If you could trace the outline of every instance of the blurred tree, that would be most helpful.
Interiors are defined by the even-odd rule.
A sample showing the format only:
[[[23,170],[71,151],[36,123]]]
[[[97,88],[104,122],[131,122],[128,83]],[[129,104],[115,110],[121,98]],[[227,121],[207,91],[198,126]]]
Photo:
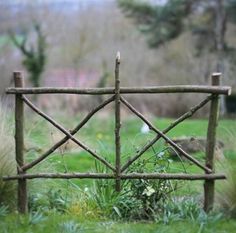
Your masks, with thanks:
[[[97,85],[98,88],[103,88],[107,86],[108,79],[112,76],[111,75],[107,68],[107,64],[105,60],[104,60],[102,64],[102,73],[98,82]],[[97,98],[99,104],[101,104],[104,100],[104,96],[102,95],[98,95]]]
[[[148,43],[150,47],[157,47],[172,39],[176,38],[183,30],[183,21],[185,17],[189,14],[189,6],[192,1],[184,0],[176,0],[168,1],[163,5],[151,5],[148,1],[134,0],[118,0],[119,5],[123,10],[126,15],[135,19],[136,23],[139,25],[139,29],[144,33],[148,35]]]
[[[176,38],[186,30],[191,30],[195,40],[196,55],[199,56],[204,52],[210,53],[214,55],[216,63],[215,70],[224,74],[225,79],[229,81],[229,78],[225,72],[225,64],[229,64],[232,68],[236,61],[235,48],[229,47],[226,42],[225,38],[228,22],[236,23],[236,0],[166,0],[164,4],[155,4],[150,1],[138,0],[117,0],[120,7],[128,17],[134,18],[140,29],[144,33],[148,36],[148,43],[150,47],[158,48],[161,45],[171,40]],[[223,114],[226,112],[225,101],[222,96],[221,113]],[[209,74],[204,78],[208,79]]]
[[[217,71],[223,71],[222,63],[220,57],[225,56],[225,51],[234,51],[234,48],[228,48],[225,40],[225,35],[227,28],[227,20],[236,23],[236,0],[210,0],[206,1],[202,0],[167,0],[165,4],[161,5],[155,4],[150,4],[150,2],[142,0],[118,0],[118,4],[127,16],[134,18],[140,29],[144,33],[148,36],[148,43],[150,47],[156,48],[169,41],[178,37],[184,30],[191,30],[197,39],[196,42],[197,55],[200,55],[202,51],[207,50],[211,52],[216,52],[217,58]]]
[[[236,9],[236,0],[228,0],[229,2],[229,4],[227,6],[227,11],[229,16],[229,20],[236,23],[236,13],[235,15]]]
[[[34,87],[38,87],[40,86],[40,82],[41,76],[45,68],[46,60],[46,56],[45,52],[46,48],[46,40],[45,35],[43,35],[40,24],[39,24],[35,22],[33,26],[33,28],[36,34],[37,40],[37,45],[33,46],[34,45],[27,46],[27,42],[29,38],[29,33],[24,33],[23,35],[23,39],[19,40],[16,35],[11,32],[9,32],[10,39],[11,39],[15,46],[19,49],[23,56],[23,64],[27,70],[29,74],[29,78],[31,82]]]

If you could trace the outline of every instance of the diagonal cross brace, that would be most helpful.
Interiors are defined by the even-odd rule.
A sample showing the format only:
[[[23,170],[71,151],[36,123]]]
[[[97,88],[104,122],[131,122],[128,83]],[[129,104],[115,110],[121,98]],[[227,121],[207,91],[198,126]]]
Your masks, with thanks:
[[[158,129],[150,122],[140,113],[129,103],[122,97],[121,98],[121,102],[128,108],[136,115],[146,123],[149,127],[149,128],[155,132],[161,137],[169,144],[172,146],[180,153],[189,160],[191,161],[199,167],[206,171],[210,173],[212,172],[211,169],[208,168],[203,165],[197,160],[190,155],[181,148],[168,137],[162,132]]]
[[[185,113],[173,122],[166,128],[162,131],[165,134],[171,130],[179,124],[185,120],[189,118],[196,112],[201,108],[207,104],[212,98],[212,96],[209,96],[206,98],[198,104],[193,107],[187,112]],[[162,137],[160,135],[156,135],[156,137],[154,138],[142,148],[140,149],[142,150],[137,151],[137,154],[135,155],[126,162],[123,166],[121,170],[123,172],[134,162],[139,158],[152,146]]]
[[[80,124],[71,131],[70,132],[65,129],[59,124],[50,117],[48,116],[30,102],[26,97],[22,96],[23,101],[33,110],[38,114],[48,121],[66,135],[64,138],[63,138],[41,156],[37,159],[32,162],[21,167],[22,170],[26,170],[33,167],[34,166],[43,160],[52,153],[59,147],[63,144],[68,140],[70,139],[93,156],[94,157],[104,164],[113,171],[115,171],[115,168],[108,162],[103,158],[101,157],[95,152],[90,149],[85,145],[81,142],[72,136],[81,128],[95,113],[108,104],[113,101],[114,101],[114,96],[105,101],[100,105],[88,114]]]

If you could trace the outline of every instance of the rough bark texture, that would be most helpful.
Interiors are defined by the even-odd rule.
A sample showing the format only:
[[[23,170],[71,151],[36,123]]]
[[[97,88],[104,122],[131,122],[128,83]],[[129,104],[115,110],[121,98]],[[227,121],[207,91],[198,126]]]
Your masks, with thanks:
[[[219,96],[217,95],[213,95],[210,108],[209,121],[207,135],[206,156],[206,166],[213,171],[211,173],[215,172],[214,171],[214,156],[216,140],[216,129],[218,120],[219,108]],[[214,199],[214,188],[215,184],[213,179],[212,181],[205,181],[204,188],[204,209],[207,213],[208,212],[213,209]],[[212,85],[220,85],[220,78],[221,74],[220,73],[216,73],[212,75]],[[205,172],[208,173],[210,172]]]
[[[168,86],[146,87],[120,87],[120,94],[145,94],[150,93],[148,94],[167,93],[200,93],[217,94],[230,95],[231,91],[231,87],[226,86],[218,87],[207,86],[193,85],[178,85],[174,86]],[[56,88],[42,87],[40,88],[7,88],[6,91],[7,94],[56,94],[54,93],[61,94],[66,94],[64,93],[71,94],[92,95],[115,94],[115,88],[111,87],[105,88],[88,88],[82,89],[76,88]]]
[[[23,175],[26,173],[20,169],[24,164],[24,152],[23,154],[24,146],[24,105],[21,94],[17,94],[15,97],[15,150],[17,166],[17,172],[19,175]],[[17,206],[19,213],[26,213],[27,211],[28,204],[27,203],[27,184],[26,179],[20,179],[22,180],[18,180],[18,187],[17,189],[18,191]],[[23,78],[21,72],[14,72],[13,75],[15,86],[16,87],[23,87]]]
[[[160,179],[191,180],[211,180],[226,179],[226,176],[223,174],[192,174],[177,173],[173,174],[163,173],[129,173],[125,174],[121,174],[119,178],[123,180],[128,179]],[[58,179],[112,179],[116,179],[116,174],[96,173],[39,173],[37,174],[25,174],[13,176],[4,176],[3,179],[5,181],[14,180],[43,178]]]
[[[119,51],[117,54],[115,68],[115,141],[116,159],[116,191],[119,192],[121,191],[121,183],[120,179],[121,169],[121,157],[120,153],[121,149],[120,140],[120,130],[121,126],[120,113],[120,87],[119,70],[120,60],[120,56]]]

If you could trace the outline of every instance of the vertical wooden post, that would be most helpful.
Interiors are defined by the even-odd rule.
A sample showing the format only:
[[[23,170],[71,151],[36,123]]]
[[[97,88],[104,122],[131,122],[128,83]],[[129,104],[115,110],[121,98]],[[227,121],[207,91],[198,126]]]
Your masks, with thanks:
[[[116,184],[115,188],[118,193],[121,189],[121,179],[120,181],[121,166],[120,149],[121,151],[120,140],[120,130],[121,126],[120,117],[120,84],[119,73],[120,57],[120,53],[118,52],[116,57],[115,70],[115,140],[116,162]]]
[[[26,173],[24,172],[20,169],[24,164],[24,152],[23,154],[24,146],[24,105],[21,94],[16,94],[15,99],[15,148],[17,167],[17,172],[18,174],[22,174]],[[19,179],[18,182],[18,186],[17,205],[19,213],[26,213],[28,204],[27,203],[27,188],[26,179]],[[15,86],[16,87],[23,87],[23,77],[21,72],[14,72],[13,75]]]
[[[206,166],[212,170],[212,173],[214,173],[214,158],[216,139],[216,130],[218,121],[219,109],[219,95],[215,94],[212,95],[213,99],[211,101],[209,118],[207,135],[206,152]],[[214,199],[214,191],[215,181],[213,180],[206,180],[204,184],[204,209],[207,213],[213,209]],[[211,81],[213,86],[219,86],[220,84],[221,73],[213,73],[211,77]]]

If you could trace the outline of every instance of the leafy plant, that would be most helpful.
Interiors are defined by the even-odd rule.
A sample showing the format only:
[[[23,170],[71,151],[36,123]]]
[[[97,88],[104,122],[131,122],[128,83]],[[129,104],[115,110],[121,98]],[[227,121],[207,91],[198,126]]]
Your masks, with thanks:
[[[156,216],[156,220],[165,224],[170,224],[171,222],[178,221],[189,220],[198,223],[202,229],[204,227],[203,226],[210,222],[214,222],[218,220],[222,217],[221,213],[212,212],[208,214],[203,210],[199,199],[195,197],[184,197],[182,198],[175,198],[168,200],[169,201],[164,204],[164,210],[160,215]]]
[[[173,184],[170,180],[153,179],[155,180],[137,179],[139,180],[128,180],[127,191],[132,199],[136,200],[140,205],[138,209],[137,213],[134,214],[134,218],[143,219],[153,219],[157,213],[163,212],[163,207],[165,202],[169,199],[170,195],[177,187],[177,183]],[[129,172],[135,172],[144,173],[153,172],[164,173],[168,171],[170,163],[173,162],[169,158],[167,149],[157,153],[154,150],[154,155],[146,159],[140,160],[129,169]]]
[[[82,232],[82,228],[78,225],[80,224],[75,223],[72,219],[71,221],[63,222],[65,223],[60,224],[60,231],[58,232],[63,233],[75,233]]]
[[[114,181],[113,180],[103,179],[98,179],[100,180],[95,180],[92,189],[89,190],[88,195],[89,199],[92,199],[97,205],[104,215],[107,216],[111,215],[113,211],[111,210],[116,210],[116,202],[117,204],[119,198],[122,194],[115,191],[114,185]],[[102,167],[101,165],[95,162],[95,166],[96,172],[107,172],[107,168]]]
[[[57,191],[51,189],[51,190],[48,191],[46,195],[47,195],[48,200],[50,209],[55,209],[60,212],[65,212],[66,209],[68,204],[68,200],[66,198],[64,194],[63,196],[62,190],[55,190]]]
[[[71,200],[67,198],[67,197],[60,188],[55,190],[51,189],[50,190],[44,193],[41,193],[30,195],[29,202],[29,210],[34,213],[38,211],[38,210],[42,211],[46,213],[53,210],[61,213],[65,213],[69,205]]]
[[[28,223],[30,225],[34,225],[39,223],[45,220],[45,218],[41,212],[39,211],[37,211],[33,213],[32,212],[29,214]]]
[[[9,207],[2,205],[0,207],[0,217],[6,216],[8,212],[8,208]]]
[[[43,194],[45,193],[37,193],[33,194],[30,194],[28,200],[29,211],[32,212],[37,212],[39,210],[43,212],[45,212],[49,210],[48,205],[47,198],[46,200],[46,195]]]

